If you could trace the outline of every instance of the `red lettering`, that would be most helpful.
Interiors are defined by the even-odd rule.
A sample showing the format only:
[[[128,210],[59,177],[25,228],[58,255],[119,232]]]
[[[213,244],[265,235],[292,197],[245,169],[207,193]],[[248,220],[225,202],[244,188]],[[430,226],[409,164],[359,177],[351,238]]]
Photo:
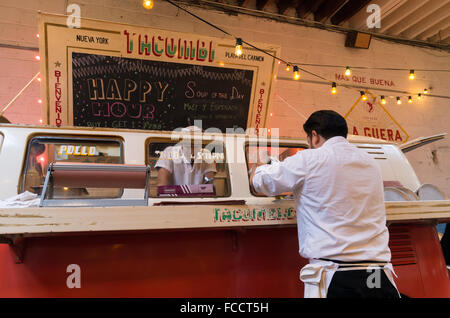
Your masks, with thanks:
[[[376,128],[372,128],[372,137],[377,138],[379,138],[378,131],[378,129]]]
[[[335,73],[335,79],[338,80],[342,80],[349,81],[349,78],[345,77],[343,74],[339,74]]]
[[[401,136],[398,130],[396,132],[395,141],[400,140],[398,141],[403,141]]]
[[[359,134],[356,127],[354,125],[353,130],[353,135],[359,135]]]
[[[384,140],[386,140],[385,135],[385,129],[380,129],[380,138]]]
[[[130,33],[126,30],[124,30],[124,34],[126,35],[127,39],[127,53],[130,54],[133,52],[130,49],[130,39],[129,37]]]
[[[366,127],[364,127],[364,135],[367,136],[371,137],[370,130],[370,128]]]
[[[391,129],[387,129],[388,139],[388,141],[394,141],[393,136],[393,131]]]

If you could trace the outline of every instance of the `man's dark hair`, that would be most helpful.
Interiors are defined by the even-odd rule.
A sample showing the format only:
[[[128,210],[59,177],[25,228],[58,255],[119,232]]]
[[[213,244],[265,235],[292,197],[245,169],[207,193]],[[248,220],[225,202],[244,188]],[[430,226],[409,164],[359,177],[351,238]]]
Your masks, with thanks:
[[[327,139],[337,136],[341,136],[346,138],[348,133],[348,129],[346,121],[341,115],[334,111],[330,110],[321,110],[313,113],[303,125],[304,130],[309,137],[311,137],[313,129],[320,135],[324,138]]]

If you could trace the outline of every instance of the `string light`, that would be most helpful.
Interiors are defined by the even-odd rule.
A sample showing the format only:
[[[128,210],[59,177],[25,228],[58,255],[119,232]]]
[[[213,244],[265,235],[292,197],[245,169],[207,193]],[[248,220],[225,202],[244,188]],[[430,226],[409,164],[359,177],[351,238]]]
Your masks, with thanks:
[[[349,66],[347,66],[344,74],[347,76],[350,76],[351,74],[351,70]]]
[[[152,0],[143,0],[143,7],[148,10],[152,9],[154,5],[154,1]]]
[[[408,96],[408,103],[411,104],[412,102],[412,97],[410,96]]]
[[[38,55],[36,55],[35,58],[37,61],[40,61],[40,56]]]
[[[332,82],[332,86],[331,91],[332,94],[336,94],[337,93],[337,89],[336,84],[335,82]]]
[[[381,104],[385,105],[386,104],[386,100],[384,95],[382,95],[381,98]]]
[[[299,69],[298,66],[294,66],[294,70],[293,68],[294,71],[293,78],[296,80],[300,79]]]
[[[189,14],[195,18],[207,24],[223,33],[227,35],[235,38],[232,34],[221,28],[205,20],[184,8],[176,4],[169,0],[167,0],[170,4],[185,12]],[[276,56],[264,50],[245,42],[250,46],[259,51],[277,60],[278,60],[278,64],[285,63],[286,65],[286,71],[291,71],[291,64]],[[376,69],[394,71],[403,71],[409,69],[391,68],[381,68],[359,67],[355,67],[353,68],[366,69]],[[309,71],[303,69],[301,70],[311,75],[319,78],[325,82],[330,83],[331,81],[319,75]],[[294,67],[294,79],[296,80],[300,79],[299,68],[296,64]],[[300,65],[320,66],[325,67],[343,67],[341,66],[334,65],[312,64],[299,64]],[[350,66],[346,66],[344,74],[348,76],[352,75],[352,71]],[[147,5],[153,7],[154,1],[152,0],[144,0],[143,3],[144,7]],[[413,69],[410,69],[409,79],[415,79],[415,73]],[[362,100],[366,102],[367,97],[363,91],[360,91]],[[450,72],[450,70],[420,70],[423,71],[439,71]],[[384,96],[381,96],[381,103],[384,104],[386,103]],[[423,94],[429,94],[429,90],[424,88]],[[401,105],[401,100],[399,96],[397,98],[397,103]],[[334,94],[338,91],[332,87],[332,93]],[[413,94],[418,95],[418,99],[421,99],[422,94]],[[448,98],[446,95],[444,98]]]
[[[237,56],[241,56],[243,52],[242,43],[242,39],[240,38],[236,38],[235,55]]]
[[[38,99],[37,103],[38,102],[40,104],[42,104],[42,99]]]
[[[367,96],[365,95],[364,91],[360,91],[361,97],[362,100],[365,101],[367,100]]]
[[[421,100],[422,96],[422,95],[420,92],[418,95],[418,100]]]

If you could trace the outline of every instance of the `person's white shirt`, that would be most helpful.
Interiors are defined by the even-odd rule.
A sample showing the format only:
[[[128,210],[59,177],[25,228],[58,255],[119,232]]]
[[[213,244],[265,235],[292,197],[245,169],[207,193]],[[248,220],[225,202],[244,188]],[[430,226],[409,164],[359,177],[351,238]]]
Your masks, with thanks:
[[[160,157],[155,165],[155,168],[166,168],[173,176],[174,185],[187,185],[200,184],[204,183],[204,177],[209,171],[217,172],[215,161],[209,158],[211,158],[209,149],[200,149],[202,156],[191,154],[191,148],[183,145],[178,145],[174,146],[170,146],[164,149],[163,153],[160,153]],[[194,157],[194,164],[191,166],[191,158]]]
[[[255,170],[253,185],[256,191],[272,196],[293,191],[297,214],[299,250],[301,256],[310,259],[317,259],[321,258],[344,261],[373,261],[390,262],[391,254],[388,246],[389,234],[386,225],[385,207],[381,171],[375,160],[362,150],[351,144],[343,137],[334,137],[327,140],[320,148],[303,150],[281,162],[260,166]]]

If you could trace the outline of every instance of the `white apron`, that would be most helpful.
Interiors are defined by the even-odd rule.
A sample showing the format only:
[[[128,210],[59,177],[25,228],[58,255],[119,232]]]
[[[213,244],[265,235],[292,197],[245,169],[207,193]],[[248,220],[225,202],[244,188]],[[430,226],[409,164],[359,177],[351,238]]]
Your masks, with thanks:
[[[300,272],[300,279],[304,284],[304,298],[326,298],[329,285],[336,271],[359,270],[363,270],[380,268],[379,265],[372,263],[350,264],[339,264],[329,261],[315,259],[311,259],[309,264],[305,265]],[[397,277],[391,263],[387,263],[383,267],[384,272],[394,287],[398,290],[393,278],[393,274]],[[350,266],[347,269],[346,266]]]

